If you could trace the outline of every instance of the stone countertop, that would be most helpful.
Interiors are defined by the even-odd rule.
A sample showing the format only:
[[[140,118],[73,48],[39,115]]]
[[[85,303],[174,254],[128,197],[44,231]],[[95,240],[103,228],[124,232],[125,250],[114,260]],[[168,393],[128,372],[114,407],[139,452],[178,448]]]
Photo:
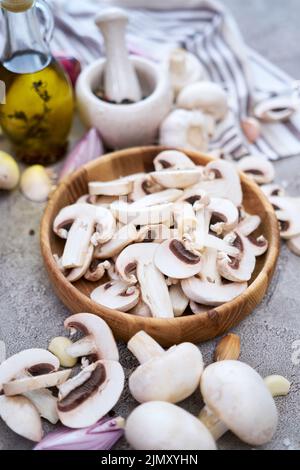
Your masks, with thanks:
[[[63,320],[69,313],[53,292],[43,265],[39,247],[39,225],[44,206],[28,202],[17,190],[9,194],[0,194],[0,340],[5,340],[8,356],[29,347],[47,347],[50,338],[63,334]],[[282,374],[293,382],[289,396],[276,399],[280,417],[277,433],[273,440],[265,449],[300,449],[299,413],[300,367],[300,284],[299,277],[300,259],[293,255],[283,246],[274,279],[266,297],[259,307],[233,331],[241,336],[242,348],[241,359],[255,368],[263,376],[275,373]],[[248,3],[237,0],[225,0],[225,4],[230,7],[238,22],[248,44],[256,49],[295,77],[300,78],[299,24],[300,4],[298,0],[252,0]],[[291,195],[300,195],[300,158],[294,158],[276,163],[277,181],[285,185]],[[0,449],[31,449],[33,444],[14,434],[0,421]],[[219,442],[219,449],[244,449],[249,448],[228,432]],[[126,388],[115,411],[126,417],[135,404]],[[137,364],[126,349],[124,344],[120,344],[121,362],[128,377]],[[195,393],[181,405],[196,415],[202,406],[199,394]],[[210,341],[200,346],[207,364],[211,361],[216,341]],[[115,448],[128,449],[125,440],[121,440]],[[0,141],[0,148],[4,150],[4,144]],[[76,124],[74,134],[78,133]]]

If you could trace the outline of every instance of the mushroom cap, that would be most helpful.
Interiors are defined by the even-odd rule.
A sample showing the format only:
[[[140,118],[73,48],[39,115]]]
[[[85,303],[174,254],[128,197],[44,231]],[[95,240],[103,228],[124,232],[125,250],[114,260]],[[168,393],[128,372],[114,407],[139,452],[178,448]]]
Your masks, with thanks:
[[[82,332],[85,336],[89,336],[94,341],[95,353],[97,353],[98,358],[119,361],[119,355],[117,346],[111,330],[105,321],[93,314],[89,313],[78,313],[67,318],[64,323],[64,328],[74,328]],[[68,349],[68,354],[72,349],[72,345]]]
[[[122,367],[117,361],[101,360],[91,364],[85,368],[76,376],[70,379],[60,387],[60,393],[58,403],[58,414],[61,421],[64,425],[73,428],[82,428],[90,426],[94,424],[113,408],[119,399],[124,387],[124,372]],[[68,392],[62,397],[61,395],[62,387],[68,387]]]
[[[155,158],[153,162],[155,170],[158,171],[165,169],[170,168],[182,169],[195,168],[195,163],[184,153],[180,151],[172,150],[165,150],[167,151],[160,152]]]
[[[249,176],[256,182],[259,184],[263,184],[270,183],[274,180],[275,176],[275,169],[273,165],[270,161],[266,159],[264,155],[260,156],[248,156],[243,158],[239,161],[237,165],[240,171],[244,172]]]
[[[129,379],[129,387],[133,396],[138,402],[143,403],[149,401],[166,401],[172,403],[176,403],[183,400],[192,394],[197,389],[204,366],[201,352],[196,346],[190,343],[183,343],[177,346],[174,346],[160,356],[155,357],[140,365],[132,374]]]
[[[197,183],[200,179],[202,174],[202,170],[195,167],[194,168],[180,169],[168,169],[154,172],[150,173],[151,178],[157,183],[166,188],[170,188],[184,189]],[[180,194],[177,195],[180,197]]]
[[[286,197],[273,196],[269,198],[269,199],[275,210],[277,218],[280,222],[280,231],[281,237],[285,239],[289,239],[294,237],[300,234],[300,220],[299,216],[300,202],[300,198]]]
[[[8,358],[0,364],[0,393],[2,390],[3,384],[9,382],[17,376],[20,376],[23,372],[25,376],[27,371],[31,372],[33,376],[36,373],[41,373],[52,372],[58,370],[60,364],[58,358],[47,350],[36,348],[24,350]]]
[[[218,306],[230,301],[243,293],[247,288],[247,283],[245,282],[222,284],[215,283],[206,281],[196,277],[191,277],[191,278],[182,280],[181,284],[183,291],[188,298],[193,301],[200,304],[210,306]]]
[[[183,279],[191,277],[200,272],[201,266],[201,256],[188,250],[184,245],[182,241],[175,239],[171,239],[165,241],[157,247],[154,257],[154,261],[157,268],[166,276],[177,279]]]
[[[127,440],[132,447],[137,450],[216,450],[216,445],[214,440],[207,428],[203,425],[201,421],[186,411],[175,405],[166,402],[158,401],[152,401],[141,405],[134,409],[126,421],[125,430],[125,435]]]
[[[200,110],[205,113],[210,114],[217,120],[221,120],[226,116],[228,109],[228,100],[226,92],[222,88],[221,86],[215,83],[206,81],[201,81],[188,85],[182,89],[177,98],[177,107],[190,110]]]
[[[121,281],[110,281],[100,286],[99,286],[91,292],[91,299],[99,304],[111,309],[116,309],[121,311],[126,312],[132,309],[138,303],[140,294],[139,289],[135,286],[128,286],[127,282]]]
[[[42,438],[43,434],[41,418],[35,406],[26,398],[22,396],[12,397],[7,397],[4,395],[0,397],[0,416],[7,426],[20,436],[35,442],[39,442]]]
[[[277,410],[273,399],[263,380],[255,370],[248,365],[236,360],[226,360],[211,364],[204,371],[201,378],[200,386],[204,401],[211,411],[235,434],[242,440],[251,445],[263,445],[271,440],[276,430],[278,418],[277,414]]]

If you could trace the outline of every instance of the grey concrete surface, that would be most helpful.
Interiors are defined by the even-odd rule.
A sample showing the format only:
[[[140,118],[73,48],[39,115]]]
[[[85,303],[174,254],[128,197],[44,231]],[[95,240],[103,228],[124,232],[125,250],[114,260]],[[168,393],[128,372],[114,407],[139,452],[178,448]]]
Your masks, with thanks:
[[[39,223],[43,209],[42,205],[30,203],[16,190],[12,194],[0,194],[0,340],[5,340],[8,356],[29,347],[47,347],[49,340],[55,336],[63,333],[63,320],[68,315],[68,311],[55,296],[44,269],[39,247]],[[280,416],[278,429],[275,438],[263,449],[300,449],[300,437],[299,418],[300,408],[299,397],[300,383],[299,379],[300,365],[300,259],[288,252],[287,248],[283,246],[277,269],[271,286],[265,299],[251,316],[233,330],[241,336],[242,344],[241,359],[254,367],[264,376],[274,373],[282,374],[292,381],[290,396],[276,399]],[[296,77],[300,78],[299,20],[300,10],[300,0],[252,0],[247,2],[239,0],[226,0],[225,2],[232,10],[248,43]],[[292,195],[300,195],[300,158],[294,158],[276,163],[278,181],[285,183]],[[33,444],[15,435],[0,421],[0,449],[31,449]],[[119,403],[114,411],[126,417],[135,404],[126,388]],[[249,448],[228,432],[219,442],[219,449],[244,449]],[[121,361],[128,376],[137,364],[123,344],[120,344]],[[181,405],[193,413],[197,414],[202,405],[199,393],[191,397]],[[215,341],[201,345],[206,363],[211,362]],[[124,439],[115,446],[119,449],[128,449]],[[30,235],[30,230],[34,230],[34,235]],[[45,431],[51,427],[45,425]],[[0,149],[4,144],[0,142]]]

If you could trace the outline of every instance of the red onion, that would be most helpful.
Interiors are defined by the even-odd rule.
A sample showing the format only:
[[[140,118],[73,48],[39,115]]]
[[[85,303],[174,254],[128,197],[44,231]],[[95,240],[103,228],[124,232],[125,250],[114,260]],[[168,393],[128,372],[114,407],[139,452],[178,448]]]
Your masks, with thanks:
[[[77,429],[73,429],[63,426],[57,430],[46,435],[44,439],[35,446],[34,450],[110,450],[116,442],[121,438],[124,433],[123,427],[124,425],[124,419],[120,417],[114,418],[105,417],[103,418],[95,424],[87,428]]]
[[[77,142],[67,157],[60,172],[59,178],[61,179],[68,175],[78,168],[92,160],[102,155],[104,151],[102,142],[100,137],[96,129],[92,127],[85,135],[82,139]]]
[[[79,75],[81,71],[81,65],[77,58],[70,56],[59,55],[55,55],[56,60],[58,61],[65,71],[69,77],[73,86],[74,88]]]

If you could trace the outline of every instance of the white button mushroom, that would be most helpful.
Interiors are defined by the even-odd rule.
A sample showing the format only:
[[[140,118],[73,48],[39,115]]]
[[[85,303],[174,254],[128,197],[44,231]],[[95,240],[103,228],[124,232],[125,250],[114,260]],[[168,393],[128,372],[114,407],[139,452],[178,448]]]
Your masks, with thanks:
[[[154,159],[153,163],[156,171],[160,171],[164,169],[171,169],[169,168],[178,169],[184,169],[195,168],[195,163],[184,153],[180,151],[172,150],[167,150],[159,153]]]
[[[274,180],[275,176],[275,169],[273,164],[263,155],[257,155],[255,156],[247,156],[238,161],[237,166],[239,170],[243,172],[248,176],[252,178],[256,183],[261,184],[265,184],[270,183]]]
[[[170,297],[164,276],[154,264],[154,258],[156,250],[161,246],[154,243],[138,243],[129,246],[124,249],[118,257],[116,261],[116,269],[121,277],[124,281],[132,284],[138,281],[141,289],[142,299],[148,306],[153,316],[160,318],[173,318],[174,314]],[[136,276],[132,273],[136,268]]]
[[[124,372],[118,361],[100,360],[87,366],[77,375],[69,380],[59,387],[59,393],[57,406],[59,418],[64,425],[73,428],[82,428],[90,426],[94,424],[113,408],[119,399],[124,387]]]
[[[224,240],[231,244],[235,247],[239,249],[239,256],[231,257],[221,252],[218,256],[217,264],[220,274],[226,279],[235,282],[245,282],[250,280],[255,268],[256,263],[254,245],[236,231],[225,236]]]
[[[67,354],[74,357],[92,356],[93,359],[107,359],[117,361],[119,360],[119,353],[111,330],[104,320],[94,314],[88,313],[78,313],[67,318],[64,323],[65,328],[69,328],[73,333],[77,330],[83,333],[84,337],[73,343],[69,346],[66,349]]]
[[[97,226],[100,230],[98,238],[98,243],[104,243],[111,239],[115,230],[115,220],[112,214],[108,209],[88,204],[81,204],[77,203],[63,208],[56,217],[53,224],[53,230],[59,236],[67,239],[64,249],[62,260],[62,264],[64,268],[71,268],[83,266],[85,260],[91,239]],[[71,225],[69,232],[66,229]]]
[[[285,121],[289,119],[300,107],[300,102],[298,97],[291,95],[290,96],[286,95],[287,96],[278,96],[267,99],[260,102],[254,107],[254,115],[259,119],[265,122],[276,122]]]
[[[139,300],[140,293],[138,288],[135,286],[129,286],[126,282],[118,280],[120,281],[110,281],[98,287],[91,292],[91,299],[97,303],[103,306],[111,309],[115,309],[123,312],[127,312],[136,306]]]
[[[94,253],[94,257],[97,259],[103,259],[107,260],[107,259],[117,255],[128,245],[133,242],[137,239],[138,233],[134,224],[129,224],[120,228],[113,236],[111,240],[106,243],[97,246]]]
[[[297,236],[300,235],[300,220],[299,216],[300,204],[300,198],[299,198],[272,196],[269,200],[273,206],[280,226],[280,233],[282,238],[288,240]]]
[[[100,280],[105,274],[107,270],[108,269],[109,269],[111,265],[109,261],[105,261],[101,262],[101,260],[96,258],[94,258],[90,264],[84,276],[85,278],[86,279],[92,282],[95,282]]]
[[[177,98],[177,106],[180,108],[190,110],[198,110],[211,115],[218,121],[224,119],[228,111],[228,100],[226,92],[222,88],[221,86],[216,83],[205,81],[191,84],[182,89]]]
[[[129,179],[125,177],[120,179],[104,182],[98,181],[88,182],[89,193],[90,195],[119,196],[124,196],[129,194],[133,189],[133,181]]]
[[[229,429],[242,440],[247,443],[254,446],[265,444],[271,440],[276,430],[278,418],[275,403],[264,381],[256,371],[246,364],[235,360],[226,360],[211,364],[207,367],[202,375],[200,385],[203,398],[206,406],[200,414],[200,418],[208,428],[214,437],[217,439]]]
[[[192,415],[179,407],[169,403],[158,401],[152,401],[139,406],[131,413],[126,422],[125,429],[125,435],[128,442],[134,449],[143,450],[216,450],[216,445],[214,440],[210,433],[204,425]]]
[[[200,350],[194,345],[190,343],[184,343],[172,347],[165,352],[145,331],[140,331],[130,339],[127,346],[130,351],[138,358],[141,364],[129,377],[129,389],[134,398],[140,403],[158,400],[176,403],[183,400],[192,394],[198,386],[204,365]]]
[[[200,254],[195,251],[191,251],[186,245],[185,243],[178,239],[165,240],[161,245],[159,245],[155,253],[154,261],[156,266],[164,275],[178,279],[182,279],[189,278],[200,272],[201,266],[201,259]]]
[[[43,436],[42,424],[40,416],[36,407],[25,397],[20,396],[14,397],[8,397],[4,396],[0,396],[0,416],[7,426],[20,436],[35,442],[39,442]]]
[[[184,189],[197,183],[200,179],[202,174],[202,170],[195,167],[193,170],[192,168],[186,169],[167,169],[150,173],[151,178],[157,183],[166,188],[177,188]],[[178,198],[180,195],[178,193]]]

